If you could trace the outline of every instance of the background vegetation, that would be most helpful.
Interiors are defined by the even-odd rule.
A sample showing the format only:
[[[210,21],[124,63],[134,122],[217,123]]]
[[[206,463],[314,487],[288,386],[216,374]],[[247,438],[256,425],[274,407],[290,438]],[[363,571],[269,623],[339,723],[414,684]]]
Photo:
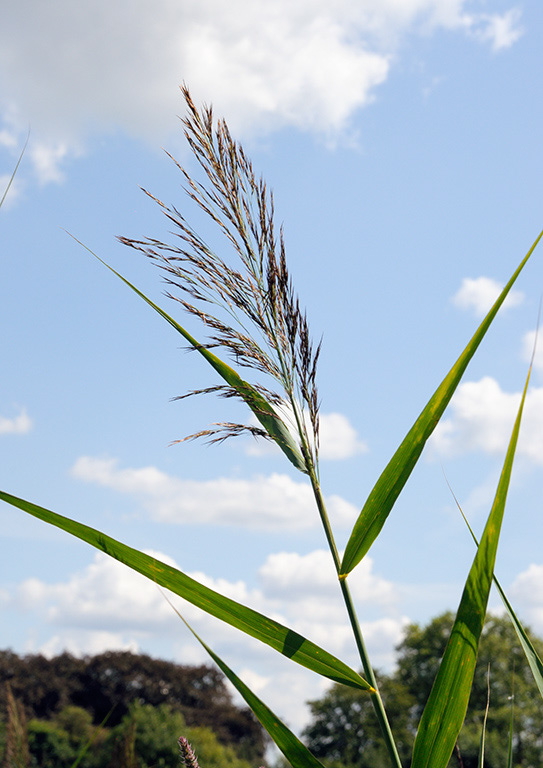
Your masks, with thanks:
[[[234,704],[220,671],[208,666],[184,666],[126,652],[109,652],[92,657],[76,658],[66,653],[51,659],[38,655],[19,656],[9,651],[1,651],[0,656],[0,755],[4,754],[3,768],[16,768],[17,762],[6,754],[8,731],[17,719],[27,733],[30,765],[39,768],[69,768],[84,745],[92,739],[92,747],[79,764],[84,768],[106,768],[111,764],[121,766],[133,751],[139,767],[178,765],[177,739],[182,735],[188,738],[201,756],[206,767],[244,768],[262,761],[265,747],[264,732],[249,709]],[[9,713],[15,702],[17,711]]]
[[[514,765],[543,768],[543,722],[538,688],[526,663],[515,632],[508,617],[489,616],[483,630],[468,710],[455,752],[449,763],[451,767],[478,768],[481,736],[488,698],[490,703],[486,725],[485,768],[505,768],[507,755],[512,703],[514,723]],[[408,627],[404,638],[397,650],[397,667],[391,675],[379,674],[379,683],[403,764],[408,767],[417,726],[446,646],[454,618],[449,611],[437,617],[424,627],[414,624]],[[366,696],[344,686],[334,685],[322,699],[311,702],[312,719],[304,734],[310,750],[330,768],[384,768],[390,764],[377,725],[371,715],[371,705]],[[540,655],[543,650],[543,640],[531,637]]]
[[[22,657],[4,650],[0,654],[0,754],[3,768],[70,768],[85,745],[92,745],[80,762],[81,768],[168,768],[179,767],[178,737],[183,736],[193,745],[202,768],[253,768],[264,761],[264,733],[249,709],[234,705],[221,673],[209,666],[183,666],[127,652],[109,652],[80,660],[66,653],[48,660],[39,654]],[[485,768],[503,768],[507,752],[510,722],[513,711],[515,765],[543,768],[543,722],[538,691],[509,619],[490,615],[484,627],[467,715],[449,768],[479,768],[480,737],[488,702],[485,754]],[[320,699],[310,702],[311,720],[303,733],[309,748],[328,768],[386,768],[389,759],[368,696],[356,689],[336,684]],[[394,672],[377,674],[403,765],[408,766],[416,729],[442,657],[454,618],[450,611],[435,618],[425,626],[410,624],[398,649]],[[7,732],[15,724],[9,709],[15,704],[21,731],[18,745],[7,755]],[[531,637],[535,648],[543,652],[543,639]]]

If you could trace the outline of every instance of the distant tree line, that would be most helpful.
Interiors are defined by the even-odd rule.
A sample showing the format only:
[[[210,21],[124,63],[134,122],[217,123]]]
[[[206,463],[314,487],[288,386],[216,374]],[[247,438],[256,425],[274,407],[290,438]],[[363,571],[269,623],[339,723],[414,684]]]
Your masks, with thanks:
[[[231,768],[245,768],[262,762],[265,746],[264,733],[251,711],[234,705],[221,673],[210,666],[186,666],[126,652],[109,652],[90,657],[77,658],[67,653],[48,659],[41,655],[20,656],[10,651],[0,651],[0,758],[4,752],[2,768],[12,768],[6,761],[7,748],[15,749],[17,729],[26,731],[30,762],[22,764],[38,768],[69,768],[78,749],[92,738],[94,744],[80,764],[81,768],[108,768],[111,760],[116,766],[168,768],[177,764],[177,737],[191,737],[209,757],[206,768],[213,768],[214,764]],[[131,763],[127,756],[132,748],[137,756]],[[145,762],[143,754],[148,754],[150,762]]]
[[[455,751],[449,764],[450,768],[478,768],[480,739],[488,700],[489,705],[486,729],[485,768],[503,768],[506,764],[511,717],[513,726],[513,767],[518,768],[543,768],[543,710],[542,699],[517,638],[514,628],[507,617],[490,616],[487,620],[481,641],[472,691],[467,714]],[[447,613],[434,619],[426,626],[410,625],[397,649],[397,663],[394,673],[379,675],[379,684],[398,746],[403,765],[408,768],[416,729],[429,694],[453,624],[453,614]],[[389,761],[368,697],[365,693],[335,684],[321,699],[310,702],[312,718],[304,733],[306,743],[313,753],[329,768],[388,768]],[[531,636],[539,656],[543,658],[543,640]]]

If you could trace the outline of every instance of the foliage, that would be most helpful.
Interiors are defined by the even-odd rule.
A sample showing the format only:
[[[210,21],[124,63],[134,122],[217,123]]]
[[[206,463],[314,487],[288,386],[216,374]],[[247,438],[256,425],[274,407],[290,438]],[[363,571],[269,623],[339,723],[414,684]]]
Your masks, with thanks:
[[[312,720],[303,732],[309,749],[330,768],[387,768],[389,761],[378,724],[372,713],[371,700],[359,692],[336,684],[319,700],[310,702]],[[378,675],[379,685],[395,737],[402,765],[408,764],[413,742],[412,720],[410,716],[415,700],[406,687],[390,676]]]
[[[250,710],[234,705],[221,673],[213,666],[187,666],[121,651],[107,652],[90,657],[77,658],[67,653],[48,659],[40,655],[19,656],[11,651],[0,651],[0,682],[9,681],[14,694],[24,707],[28,716],[40,720],[54,719],[65,729],[66,724],[57,720],[61,715],[65,718],[76,707],[89,713],[93,724],[99,724],[109,713],[108,726],[118,725],[135,701],[156,706],[166,703],[181,712],[187,725],[199,725],[213,729],[221,742],[233,745],[237,753],[251,760],[260,760],[264,751],[263,732]],[[7,704],[5,688],[0,684],[0,711],[4,711]]]
[[[481,732],[487,701],[487,672],[489,668],[490,706],[486,728],[485,768],[502,768],[507,752],[511,697],[514,691],[515,711],[515,736],[513,746],[516,765],[543,768],[543,725],[537,687],[525,661],[513,627],[508,619],[490,615],[486,621],[482,636],[467,715],[458,742],[464,768],[477,768]],[[394,674],[380,676],[380,686],[404,765],[408,765],[416,729],[444,653],[454,618],[450,611],[434,619],[423,627],[413,624],[407,627],[404,638],[398,647],[397,665]],[[376,726],[370,717],[367,697],[354,690],[335,685],[320,700],[311,702],[312,721],[305,732],[309,748],[329,766],[368,768],[388,765]],[[543,640],[531,637],[535,647],[543,653]],[[458,766],[457,758],[453,757],[449,765]]]
[[[179,768],[179,735],[184,734],[190,741],[206,768],[251,768],[251,763],[241,758],[231,745],[222,743],[211,729],[203,726],[189,726],[180,711],[164,703],[156,706],[134,702],[119,724],[112,728],[92,725],[92,714],[78,707],[68,706],[48,720],[34,718],[17,730],[17,739],[11,737],[4,752],[3,768],[73,768],[76,764],[83,768]],[[12,706],[18,705],[12,696]]]
[[[250,764],[238,757],[232,747],[221,744],[214,733],[208,727],[188,727],[182,714],[164,703],[156,707],[137,703],[132,706],[120,725],[113,729],[107,748],[115,763],[119,756],[126,753],[126,745],[133,745],[133,752],[137,760],[138,768],[179,768],[180,762],[178,740],[181,733],[189,740],[204,768],[250,768]]]
[[[204,176],[201,182],[180,166],[189,196],[218,229],[234,261],[216,253],[178,210],[155,199],[176,231],[175,243],[121,237],[122,242],[143,252],[164,271],[172,295],[185,311],[202,323],[207,339],[200,341],[111,267],[107,267],[154,310],[216,371],[218,385],[193,391],[189,395],[216,393],[225,398],[235,397],[247,405],[259,424],[218,423],[184,439],[203,437],[219,442],[246,432],[274,441],[298,472],[302,472],[310,484],[338,579],[338,585],[361,661],[363,677],[326,651],[288,627],[212,590],[178,570],[74,520],[0,490],[0,499],[81,539],[213,615],[252,636],[301,665],[366,697],[362,709],[372,708],[376,720],[365,719],[357,725],[373,763],[401,768],[409,724],[404,718],[413,711],[420,715],[413,747],[411,768],[445,768],[455,746],[469,704],[510,480],[530,375],[529,371],[493,503],[467,578],[439,666],[426,659],[422,674],[428,697],[413,704],[383,680],[381,690],[369,658],[347,579],[375,542],[480,344],[543,234],[538,236],[466,346],[426,404],[376,482],[362,508],[340,560],[319,480],[319,406],[316,384],[320,345],[313,348],[306,316],[291,284],[282,232],[275,227],[273,197],[262,180],[257,178],[243,149],[232,138],[224,120],[215,122],[210,108],[197,109],[187,89],[183,88],[187,109],[184,134]],[[200,641],[259,718],[294,768],[318,768],[321,764],[213,651]],[[525,639],[524,631],[507,603],[508,610],[536,678],[543,669],[542,663]],[[126,744],[141,737],[133,728]],[[397,707],[396,734],[390,724]],[[350,712],[357,723],[357,707]]]
[[[490,701],[486,731],[485,764],[489,768],[501,768],[507,753],[511,695],[514,695],[515,719],[514,756],[516,765],[525,765],[534,768],[543,767],[543,723],[541,719],[541,701],[536,685],[525,660],[514,629],[508,618],[489,615],[483,630],[465,725],[459,737],[459,744],[465,768],[476,768],[480,735],[487,698],[487,670]],[[415,723],[428,697],[434,676],[445,648],[453,620],[452,613],[447,613],[433,620],[424,629],[414,624],[407,628],[406,635],[399,648],[397,677],[417,701],[413,712]],[[543,655],[543,639],[530,637],[540,656]]]

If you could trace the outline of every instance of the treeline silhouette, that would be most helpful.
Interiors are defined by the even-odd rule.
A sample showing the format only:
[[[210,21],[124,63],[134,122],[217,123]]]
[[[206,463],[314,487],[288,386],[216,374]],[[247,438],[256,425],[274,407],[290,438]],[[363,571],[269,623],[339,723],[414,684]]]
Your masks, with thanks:
[[[66,652],[50,659],[38,654],[21,656],[8,650],[0,651],[0,711],[2,720],[6,722],[8,707],[8,687],[27,719],[52,720],[68,707],[80,707],[90,714],[94,725],[98,725],[107,717],[107,728],[112,729],[120,725],[134,707],[147,705],[180,714],[187,726],[210,728],[221,743],[232,747],[239,757],[254,764],[262,761],[265,745],[263,730],[250,710],[234,704],[220,672],[211,666],[186,666],[131,653],[114,651],[78,658]]]

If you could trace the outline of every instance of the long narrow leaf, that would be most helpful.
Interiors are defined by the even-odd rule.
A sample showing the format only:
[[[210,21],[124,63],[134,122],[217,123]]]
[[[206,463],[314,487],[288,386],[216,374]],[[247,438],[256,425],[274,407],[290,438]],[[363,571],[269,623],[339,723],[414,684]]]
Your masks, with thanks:
[[[32,515],[69,533],[128,566],[163,587],[182,597],[203,610],[268,645],[299,664],[334,681],[363,690],[372,691],[372,686],[340,660],[297,633],[275,621],[205,586],[178,570],[138,550],[132,548],[97,530],[0,490],[0,499]]]
[[[511,703],[510,708],[510,724],[509,728],[508,749],[508,753],[507,757],[506,768],[513,768],[513,748],[514,726],[514,705],[515,701],[514,694],[514,686],[510,699]]]
[[[495,574],[493,580],[496,587],[515,630],[520,643],[523,650],[537,686],[542,697],[543,697],[543,663],[527,634],[522,624],[518,618]],[[453,492],[453,497],[471,534],[477,548],[479,543],[456,497]]]
[[[100,729],[104,727],[107,721],[108,721],[117,705],[118,704],[114,704],[90,737],[82,746],[74,762],[71,764],[70,768],[76,768],[89,750],[100,734]]]
[[[322,764],[274,713],[250,689],[199,636],[172,604],[172,607],[193,635],[212,658],[217,665],[238,691],[283,754],[294,768],[325,768]]]
[[[481,732],[478,761],[478,768],[484,768],[485,744],[487,724],[490,701],[490,664],[487,670],[487,698]]]
[[[21,162],[27,146],[30,134],[28,134],[24,145],[21,151],[18,159],[14,169],[8,182],[6,187],[0,200],[0,208],[4,202],[18,170],[19,166]]]
[[[427,441],[441,418],[469,363],[513,285],[543,235],[543,230],[539,235],[458,359],[431,398],[391,459],[370,493],[356,522],[346,547],[341,567],[341,578],[349,574],[364,557],[379,534],[395,502],[407,481],[420,456]]]
[[[308,473],[303,457],[288,428],[270,403],[250,384],[242,379],[235,370],[230,367],[203,345],[198,342],[192,335],[143,293],[84,244],[72,235],[69,235],[75,240],[120,279],[161,316],[197,350],[226,382],[241,396],[273,440],[274,440],[295,467],[303,473]]]
[[[473,679],[480,637],[482,632],[493,575],[497,549],[514,458],[531,371],[531,364],[493,504],[471,568],[465,586],[446,650],[420,721],[414,745],[411,768],[445,768],[451,755],[466,713]]]

